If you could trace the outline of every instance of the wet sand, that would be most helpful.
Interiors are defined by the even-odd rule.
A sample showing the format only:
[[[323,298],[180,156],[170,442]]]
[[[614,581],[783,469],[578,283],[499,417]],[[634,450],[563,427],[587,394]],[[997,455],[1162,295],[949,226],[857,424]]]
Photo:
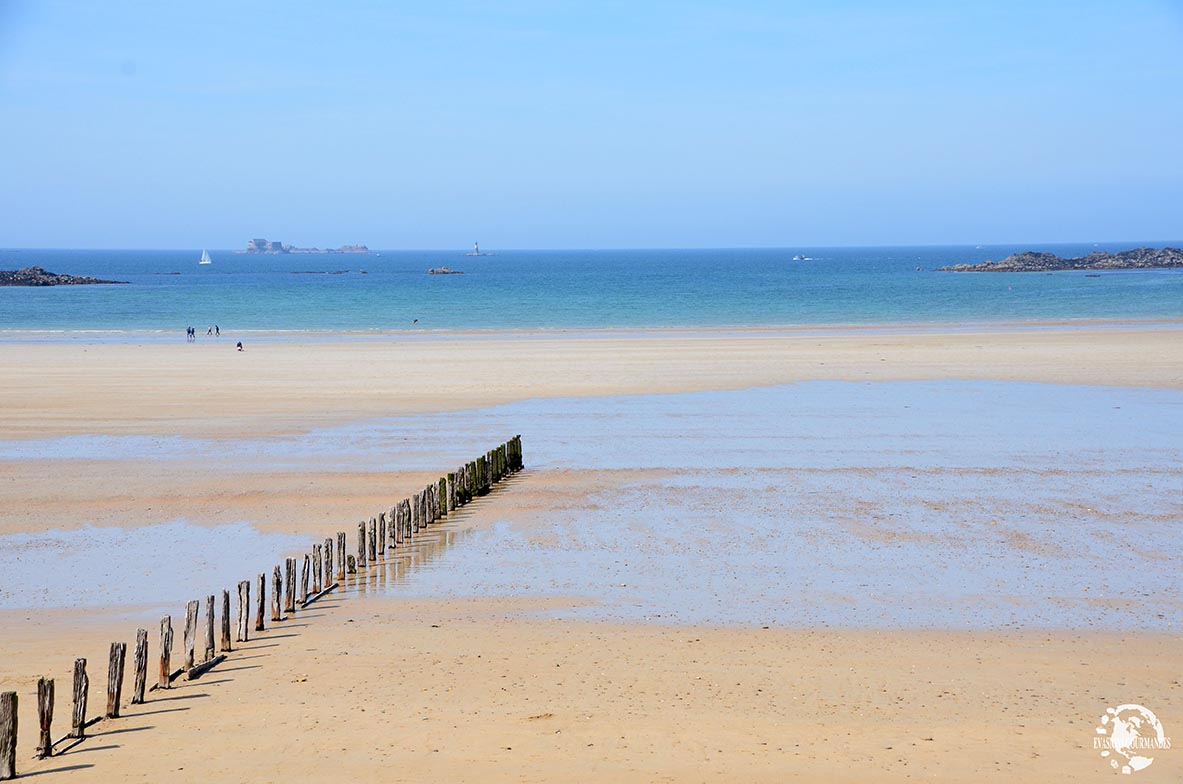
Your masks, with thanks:
[[[621,418],[609,411],[562,443],[526,443],[530,470],[441,529],[450,546],[423,549],[246,647],[220,670],[95,729],[99,735],[59,759],[21,764],[22,771],[62,771],[41,781],[229,781],[351,776],[359,780],[562,781],[1081,780],[1110,773],[1091,745],[1096,718],[1107,706],[1136,701],[1154,709],[1170,733],[1183,722],[1178,635],[1140,614],[1179,597],[1168,568],[1176,552],[1178,461],[1167,430],[1144,450],[1105,436],[1016,449],[1029,464],[984,480],[963,469],[1000,469],[956,440],[926,446],[890,429],[850,432],[852,463],[831,448],[831,475],[794,463],[811,450],[775,451],[781,467],[745,462],[760,450],[679,454],[676,443],[646,462],[612,440],[613,426],[637,427],[642,411]],[[772,336],[659,339],[462,339],[437,345],[266,346],[245,367],[210,347],[0,346],[0,357],[20,364],[4,377],[0,536],[58,528],[87,542],[85,525],[156,526],[182,518],[193,528],[251,522],[257,533],[323,537],[376,513],[455,462],[456,454],[517,422],[511,413],[430,418],[400,440],[399,425],[358,418],[465,408],[526,398],[729,389],[807,379],[982,378],[1183,388],[1178,331],[1132,329],[834,338]],[[626,568],[589,560],[611,600],[523,567],[558,554],[630,558],[625,549],[660,551],[672,534],[649,509],[692,480],[689,504],[673,510],[690,521],[716,520],[694,557],[779,547],[743,510],[751,502],[772,521],[784,514],[762,488],[788,486],[835,528],[808,545],[833,557],[841,541],[862,543],[886,562],[939,541],[953,557],[1026,554],[1027,568],[1077,585],[1092,567],[1108,581],[1108,544],[1123,558],[1167,559],[1149,572],[1148,597],[1105,596],[1081,601],[1134,620],[1089,628],[1067,613],[1058,628],[998,624],[989,611],[1005,590],[992,586],[966,606],[972,629],[858,622],[839,629],[795,616],[716,622],[597,610],[632,604]],[[55,675],[63,695],[74,656],[91,659],[91,705],[101,704],[107,644],[153,622],[159,607],[125,603],[85,610],[0,608],[0,687],[22,693],[22,755],[34,747],[33,688],[37,674]],[[738,572],[710,584],[720,602],[760,603],[736,588],[749,582]],[[1175,780],[1183,769],[1183,754],[1163,753],[1141,780]],[[1149,536],[1140,555],[1120,535],[1130,523],[1142,532],[1169,532],[1165,552]],[[1159,487],[1142,509],[1133,479],[1106,479],[1113,466]],[[1071,525],[1102,536],[1098,551],[1072,552]],[[641,559],[661,581],[680,560]],[[894,443],[915,447],[898,461],[874,461]],[[871,487],[862,502],[832,492],[839,485]],[[611,539],[586,538],[587,526],[619,525]],[[897,473],[901,465],[930,471],[920,485]],[[483,548],[509,545],[505,559],[482,558]],[[1099,481],[1098,505],[1074,508]],[[1027,578],[1018,570],[1002,573],[1024,593]],[[985,519],[1001,510],[1008,517],[1001,533]],[[573,412],[560,400],[550,415],[559,423]],[[868,596],[887,584],[871,571]],[[60,700],[56,727],[65,727],[68,710]],[[676,459],[688,459],[689,472],[670,471]],[[341,433],[297,434],[335,425]],[[1038,584],[1023,601],[1039,604]]]

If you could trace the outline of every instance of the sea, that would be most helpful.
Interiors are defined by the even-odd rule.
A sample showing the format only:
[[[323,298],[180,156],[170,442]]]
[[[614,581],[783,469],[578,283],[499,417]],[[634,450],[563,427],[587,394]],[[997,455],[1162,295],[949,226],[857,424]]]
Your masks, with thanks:
[[[463,250],[382,250],[363,255],[337,254],[252,255],[211,249],[212,265],[198,265],[201,250],[90,250],[0,249],[0,270],[37,265],[53,272],[127,281],[119,286],[0,287],[0,341],[183,340],[186,327],[195,326],[200,336],[215,323],[224,332],[281,340],[317,333],[381,336],[390,333],[446,333],[452,331],[660,329],[914,325],[960,325],[1088,321],[1173,321],[1183,318],[1183,270],[1029,273],[938,273],[939,266],[986,261],[1029,249],[1076,257],[1095,250],[1119,251],[1142,246],[1183,245],[1183,241],[1138,242],[1031,245],[625,250],[495,250],[484,256],[467,256]],[[464,274],[428,275],[426,270],[444,265]]]

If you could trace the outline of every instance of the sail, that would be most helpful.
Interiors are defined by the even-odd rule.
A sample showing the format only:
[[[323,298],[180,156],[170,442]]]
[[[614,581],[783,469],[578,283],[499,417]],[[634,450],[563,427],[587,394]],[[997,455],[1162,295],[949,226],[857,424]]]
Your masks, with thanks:
[[[199,263],[206,264],[211,263],[211,259],[207,251],[203,249],[200,261]]]

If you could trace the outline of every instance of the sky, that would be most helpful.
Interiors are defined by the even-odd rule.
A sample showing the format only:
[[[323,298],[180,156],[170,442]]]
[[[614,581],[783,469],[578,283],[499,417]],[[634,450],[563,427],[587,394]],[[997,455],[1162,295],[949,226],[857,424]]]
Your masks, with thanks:
[[[72,2],[0,0],[0,247],[103,248],[237,248],[258,236],[309,247],[361,242],[375,248],[460,248],[478,240],[487,248],[729,247],[1149,240],[1183,238],[1183,2],[745,2],[449,2]]]

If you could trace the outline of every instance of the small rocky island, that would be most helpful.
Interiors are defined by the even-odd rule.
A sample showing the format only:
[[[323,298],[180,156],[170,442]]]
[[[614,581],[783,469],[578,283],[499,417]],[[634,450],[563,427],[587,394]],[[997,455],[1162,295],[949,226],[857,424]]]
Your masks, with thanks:
[[[442,267],[432,268],[427,271],[427,274],[432,275],[442,275],[463,274],[463,271],[458,270],[454,270],[448,267],[444,266]]]
[[[126,281],[107,280],[90,277],[61,274],[49,272],[38,266],[31,266],[17,270],[0,270],[0,286],[27,286],[31,287],[69,285],[127,284]]]
[[[1160,250],[1151,248],[1139,248],[1114,254],[1098,250],[1083,257],[1063,258],[1050,253],[1028,252],[1011,255],[1000,261],[989,260],[978,264],[963,264],[941,267],[936,271],[967,272],[1043,272],[1073,270],[1087,271],[1183,268],[1183,250],[1167,247]]]
[[[255,238],[248,242],[245,251],[237,251],[237,253],[256,254],[270,254],[274,255],[283,254],[367,254],[371,252],[365,244],[345,245],[335,249],[300,248],[277,241],[270,241],[264,238]]]

